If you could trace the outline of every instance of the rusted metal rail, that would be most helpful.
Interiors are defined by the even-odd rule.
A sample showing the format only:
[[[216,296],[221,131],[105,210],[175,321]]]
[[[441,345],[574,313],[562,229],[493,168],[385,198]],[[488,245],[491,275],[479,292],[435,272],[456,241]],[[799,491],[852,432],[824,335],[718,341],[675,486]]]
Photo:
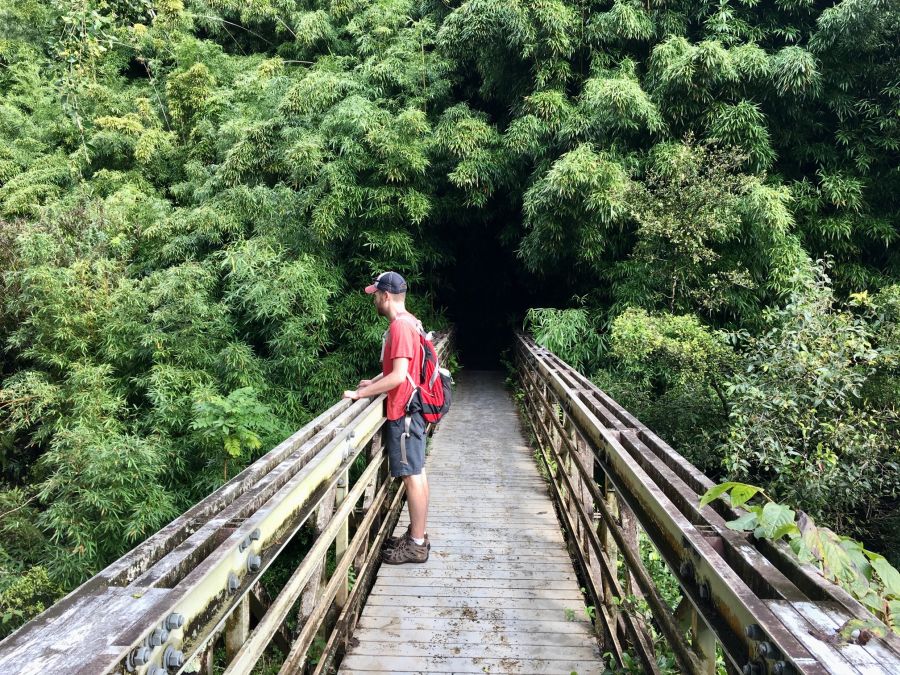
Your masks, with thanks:
[[[757,540],[749,534],[730,530],[725,523],[741,515],[720,501],[699,509],[699,498],[714,483],[575,369],[524,335],[516,340],[518,368],[528,418],[537,439],[573,553],[579,565],[591,603],[597,608],[595,626],[602,641],[621,663],[625,650],[631,650],[647,673],[659,672],[649,631],[629,605],[636,598],[647,602],[657,629],[671,647],[683,673],[716,673],[717,644],[729,672],[750,675],[801,673],[862,673],[884,675],[900,673],[900,640],[890,632],[863,645],[846,642],[837,636],[837,628],[854,618],[878,622],[862,605],[839,587],[826,581],[813,567],[798,563],[785,544]],[[666,605],[641,561],[636,543],[641,528],[677,579],[684,599],[674,612]]]
[[[0,643],[0,673],[132,673],[154,675],[194,672],[212,673],[217,647],[224,644],[226,674],[250,673],[273,641],[284,658],[281,672],[325,672],[344,647],[369,589],[381,544],[396,520],[402,503],[402,488],[393,492],[381,441],[384,395],[373,399],[337,403],[190,510]],[[312,544],[274,600],[268,601],[259,580],[303,526],[316,528]],[[351,484],[351,469],[361,456],[366,465]],[[436,340],[437,349],[445,352],[450,337],[443,335]],[[292,635],[284,625],[288,616],[299,625]],[[315,658],[310,658],[310,647],[316,641]]]

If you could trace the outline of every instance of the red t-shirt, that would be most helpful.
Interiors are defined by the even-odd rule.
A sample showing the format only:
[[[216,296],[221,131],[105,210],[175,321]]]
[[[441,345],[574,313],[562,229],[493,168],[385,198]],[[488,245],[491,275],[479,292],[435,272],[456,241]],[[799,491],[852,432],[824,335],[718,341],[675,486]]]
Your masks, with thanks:
[[[408,372],[416,379],[416,373],[420,372],[422,364],[422,351],[417,326],[419,322],[412,314],[406,313],[395,318],[391,323],[388,330],[385,334],[385,340],[382,352],[383,375],[387,375],[393,371],[393,359],[398,358],[409,358]],[[387,404],[386,415],[388,420],[395,420],[404,417],[406,406],[414,388],[409,379],[404,379],[396,388],[387,392]]]

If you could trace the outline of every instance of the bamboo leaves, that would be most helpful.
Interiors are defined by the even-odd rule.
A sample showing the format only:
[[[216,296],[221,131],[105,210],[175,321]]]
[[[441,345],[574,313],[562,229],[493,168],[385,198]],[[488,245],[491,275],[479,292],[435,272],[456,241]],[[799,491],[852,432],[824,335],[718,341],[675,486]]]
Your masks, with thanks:
[[[604,153],[598,153],[588,144],[582,144],[555,161],[546,173],[525,192],[523,207],[526,226],[529,230],[522,243],[521,255],[527,267],[537,271],[550,259],[590,264],[598,261],[608,246],[605,232],[627,214],[626,194],[630,184],[629,177],[620,164]]]

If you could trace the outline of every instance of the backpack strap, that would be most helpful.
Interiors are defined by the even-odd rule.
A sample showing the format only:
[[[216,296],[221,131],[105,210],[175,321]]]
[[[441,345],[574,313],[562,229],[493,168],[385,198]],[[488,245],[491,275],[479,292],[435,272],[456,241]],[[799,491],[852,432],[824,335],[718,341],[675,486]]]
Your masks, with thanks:
[[[400,436],[401,463],[404,465],[408,465],[407,459],[406,442],[410,435],[411,421],[411,415],[407,413],[404,419],[404,430]]]
[[[408,312],[404,311],[396,316],[394,320],[402,320],[416,330],[420,338],[420,347],[422,354],[422,369],[421,378],[424,379],[425,358],[426,354],[424,339],[429,339],[422,324],[420,320],[416,319]],[[407,369],[407,378],[413,387],[413,395],[419,386],[409,374],[409,367],[413,363],[409,363]],[[429,387],[433,387],[434,379],[429,383]]]
[[[383,362],[386,346],[387,341],[389,333],[389,329],[383,333],[381,347],[381,353],[379,358],[379,362]]]

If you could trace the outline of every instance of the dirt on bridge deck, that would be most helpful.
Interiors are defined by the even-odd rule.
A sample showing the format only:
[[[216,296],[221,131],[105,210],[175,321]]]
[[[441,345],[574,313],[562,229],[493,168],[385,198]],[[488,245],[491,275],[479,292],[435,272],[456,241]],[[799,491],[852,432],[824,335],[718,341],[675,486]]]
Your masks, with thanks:
[[[341,667],[341,673],[389,672],[394,673],[601,673],[604,669],[580,588],[544,481],[540,477],[516,410],[498,372],[466,371],[460,379],[452,410],[433,439],[426,466],[432,491],[428,530],[433,549],[426,564],[382,565]],[[405,508],[395,533],[402,534],[408,522]]]

